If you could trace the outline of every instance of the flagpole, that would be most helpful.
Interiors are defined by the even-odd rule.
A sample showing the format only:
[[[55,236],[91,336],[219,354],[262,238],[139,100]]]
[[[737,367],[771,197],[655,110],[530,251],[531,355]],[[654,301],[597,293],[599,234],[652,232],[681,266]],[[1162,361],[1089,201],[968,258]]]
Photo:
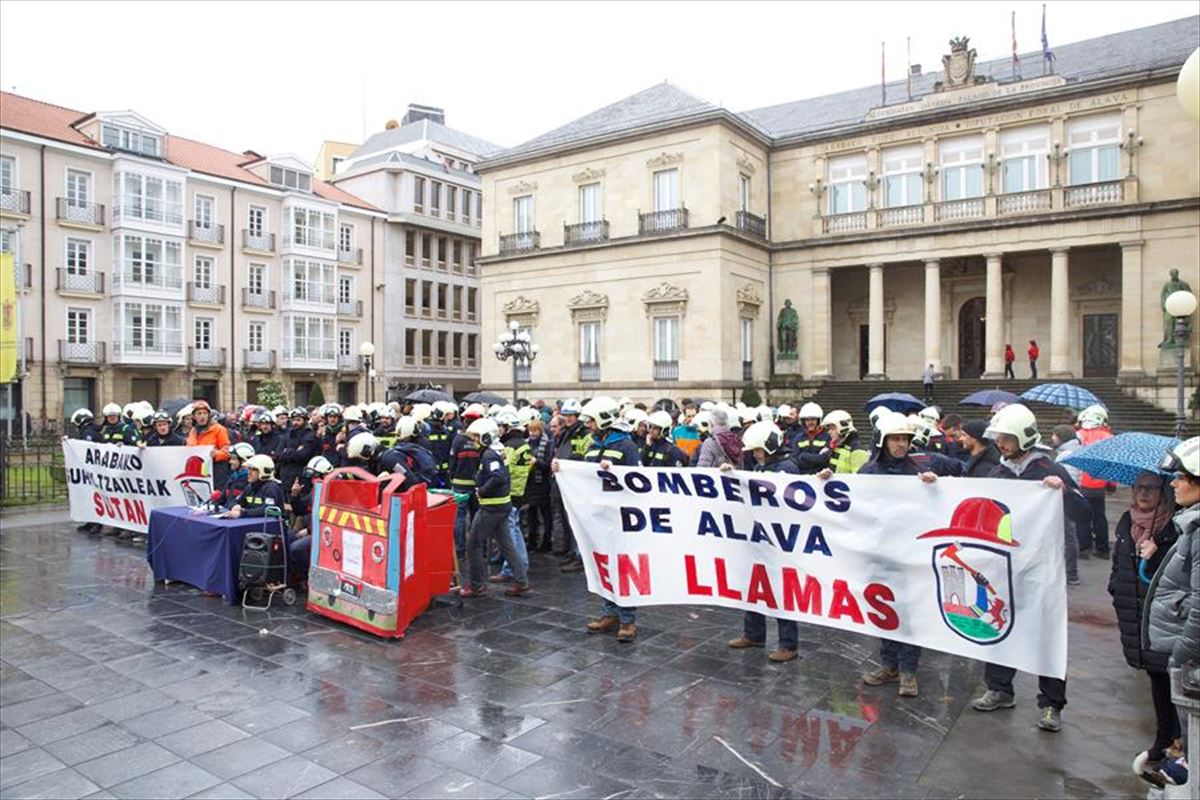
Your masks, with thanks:
[[[1015,9],[1011,14],[1012,46],[1012,76],[1013,80],[1018,80],[1020,76],[1019,73],[1019,60],[1018,49],[1015,26]]]
[[[906,82],[907,100],[911,102],[912,98],[912,79],[911,44],[911,37],[906,37]]]
[[[886,89],[885,66],[885,42],[881,42],[881,106],[886,106]]]

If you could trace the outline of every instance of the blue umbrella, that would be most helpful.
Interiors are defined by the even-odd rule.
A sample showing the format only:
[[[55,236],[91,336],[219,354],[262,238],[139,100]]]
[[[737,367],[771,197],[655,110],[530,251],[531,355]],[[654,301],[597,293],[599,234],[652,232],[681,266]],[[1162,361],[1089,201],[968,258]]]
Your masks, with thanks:
[[[904,393],[884,393],[871,398],[865,405],[865,409],[869,414],[875,407],[883,406],[895,412],[908,414],[917,412],[925,408],[925,404],[910,394]]]
[[[1162,474],[1156,467],[1164,453],[1180,443],[1180,439],[1144,433],[1131,432],[1120,434],[1081,448],[1061,460],[1063,464],[1077,468],[1100,480],[1112,481],[1126,485],[1133,485],[1139,473],[1146,471]]]
[[[961,399],[958,404],[990,407],[998,403],[1012,404],[1020,402],[1020,397],[1014,393],[998,389],[989,389],[975,392]]]
[[[1098,404],[1104,405],[1094,394],[1086,389],[1071,384],[1061,383],[1049,383],[1039,385],[1031,388],[1020,395],[1022,399],[1060,406],[1064,406],[1079,409]]]

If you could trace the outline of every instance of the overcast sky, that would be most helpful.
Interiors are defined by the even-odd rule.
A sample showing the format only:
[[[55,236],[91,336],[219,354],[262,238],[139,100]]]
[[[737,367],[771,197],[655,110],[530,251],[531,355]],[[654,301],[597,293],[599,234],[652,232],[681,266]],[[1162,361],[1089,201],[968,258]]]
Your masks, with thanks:
[[[372,2],[30,2],[6,0],[0,4],[0,85],[6,90],[84,111],[134,109],[173,133],[239,151],[292,152],[312,161],[323,138],[354,141],[379,130],[411,101],[444,107],[451,126],[502,145],[514,145],[665,79],[709,100],[738,111],[879,83],[881,42],[886,42],[888,80],[904,79],[906,37],[911,37],[912,61],[936,71],[951,36],[969,35],[981,61],[1011,54],[1010,12],[1016,11],[1016,36],[1022,53],[1040,49],[1041,2],[542,2],[432,3]],[[1194,15],[1198,4],[1183,2],[1049,2],[1047,27],[1051,46]]]

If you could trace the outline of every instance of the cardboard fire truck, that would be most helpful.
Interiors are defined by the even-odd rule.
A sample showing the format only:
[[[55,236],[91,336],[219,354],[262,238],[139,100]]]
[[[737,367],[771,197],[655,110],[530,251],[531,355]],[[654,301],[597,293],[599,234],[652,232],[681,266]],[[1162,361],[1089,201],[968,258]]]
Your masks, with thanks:
[[[453,529],[457,506],[450,496],[427,494],[424,484],[400,493],[403,475],[374,476],[356,466],[336,469],[314,484],[310,528],[314,535],[308,585],[308,610],[383,637],[401,638],[410,623],[426,609],[434,596],[449,592],[454,568]]]

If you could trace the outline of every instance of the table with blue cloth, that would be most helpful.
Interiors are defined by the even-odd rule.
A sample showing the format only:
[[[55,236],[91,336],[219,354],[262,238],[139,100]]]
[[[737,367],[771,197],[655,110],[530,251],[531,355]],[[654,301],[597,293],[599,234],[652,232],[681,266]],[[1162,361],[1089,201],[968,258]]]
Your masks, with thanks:
[[[150,517],[145,556],[152,569],[155,581],[167,580],[185,583],[207,592],[221,595],[230,605],[239,602],[238,576],[245,535],[255,532],[283,533],[282,520],[262,518],[215,518],[187,507],[154,509]]]

